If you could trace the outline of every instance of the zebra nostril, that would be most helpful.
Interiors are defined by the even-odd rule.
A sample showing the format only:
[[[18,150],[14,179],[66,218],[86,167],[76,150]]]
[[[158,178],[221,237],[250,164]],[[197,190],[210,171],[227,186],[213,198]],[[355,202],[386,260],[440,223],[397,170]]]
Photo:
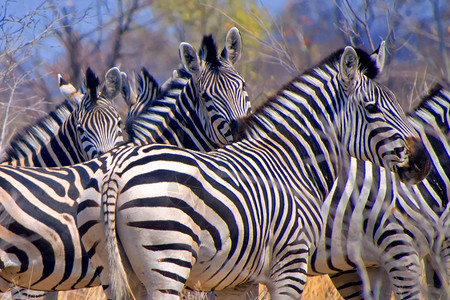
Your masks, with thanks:
[[[405,151],[404,147],[399,147],[394,149],[394,154],[399,158],[403,158]]]

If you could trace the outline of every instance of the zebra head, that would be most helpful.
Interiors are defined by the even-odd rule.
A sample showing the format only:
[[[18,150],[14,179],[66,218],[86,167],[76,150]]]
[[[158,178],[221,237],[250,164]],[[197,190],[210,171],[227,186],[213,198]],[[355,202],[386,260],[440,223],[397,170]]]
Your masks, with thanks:
[[[404,112],[391,91],[373,80],[378,73],[384,63],[384,54],[385,48],[383,42],[378,50],[379,54],[370,56],[362,50],[356,50],[351,47],[346,47],[343,51],[338,69],[338,79],[342,92],[347,99],[342,117],[340,133],[348,154],[362,160],[369,160],[398,174],[401,181],[413,184],[421,181],[430,171],[430,161],[418,135],[407,120]]]
[[[198,55],[193,47],[187,43],[181,43],[179,48],[180,58],[184,68],[193,76],[187,86],[192,88],[193,99],[191,99],[193,106],[208,137],[214,142],[220,146],[228,144],[235,140],[239,120],[250,113],[251,107],[244,80],[240,74],[234,69],[233,65],[239,60],[242,49],[242,42],[240,34],[237,28],[232,28],[228,33],[226,37],[226,43],[219,57],[217,49],[212,36],[204,36],[200,50]]]
[[[121,86],[121,75],[118,68],[111,68],[106,74],[102,90],[99,94],[98,90],[100,81],[89,67],[86,72],[85,84],[86,88],[85,93],[80,93],[71,85],[66,82],[63,78],[59,76],[60,90],[68,99],[76,104],[76,108],[74,112],[73,133],[76,137],[78,144],[76,148],[85,161],[94,158],[110,150],[123,142],[120,116],[112,101],[115,96],[120,92]]]

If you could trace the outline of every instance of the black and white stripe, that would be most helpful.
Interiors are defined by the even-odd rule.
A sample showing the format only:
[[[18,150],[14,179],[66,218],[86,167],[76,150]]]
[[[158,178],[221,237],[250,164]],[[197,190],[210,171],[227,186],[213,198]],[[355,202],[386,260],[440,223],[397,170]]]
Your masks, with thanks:
[[[110,69],[105,76],[105,87],[99,97],[99,80],[89,67],[86,72],[87,94],[81,94],[61,77],[59,77],[60,90],[67,98],[57,109],[35,123],[26,127],[11,141],[9,146],[5,149],[5,153],[1,163],[12,165],[52,167],[71,165],[88,160],[108,151],[123,141],[120,116],[112,101],[115,96],[121,91],[120,71],[116,68]]]
[[[239,60],[242,49],[242,43],[239,31],[235,28],[231,28],[226,37],[226,45],[219,55],[212,36],[204,36],[198,56],[193,47],[186,43],[180,43],[180,55],[184,68],[175,71],[173,76],[161,87],[161,91],[157,93],[157,84],[148,72],[144,69],[137,79],[138,87],[138,94],[137,103],[132,104],[126,127],[130,142],[136,145],[143,145],[151,143],[161,143],[175,145],[193,150],[208,151],[222,146],[234,141],[239,119],[244,117],[250,112],[251,106],[245,87],[245,83],[241,75],[232,66]],[[148,100],[156,95],[156,99]],[[143,108],[141,103],[146,103]]]
[[[348,167],[342,170],[336,185],[322,207],[322,213],[326,221],[321,243],[312,257],[310,273],[328,273],[342,295],[347,299],[358,299],[371,294],[377,299],[390,298],[393,290],[397,299],[417,299],[423,294],[421,258],[426,257],[428,272],[428,297],[432,299],[449,298],[450,259],[448,255],[448,242],[450,238],[449,209],[450,178],[448,171],[450,167],[450,145],[446,136],[449,132],[450,92],[438,85],[424,98],[416,109],[409,113],[409,119],[419,134],[430,159],[432,167],[429,175],[421,182],[413,186],[398,182],[393,174],[368,162],[361,162],[351,159]],[[371,282],[362,288],[362,283],[368,279],[359,265],[366,268]],[[361,279],[355,271],[358,266],[361,272]],[[431,272],[433,266],[437,271]]]
[[[120,116],[112,101],[115,96],[120,92],[120,71],[116,68],[110,69],[105,76],[105,82],[102,90],[99,94],[99,81],[90,68],[86,71],[86,94],[79,93],[74,87],[59,76],[60,90],[67,99],[47,116],[24,128],[11,142],[5,152],[2,163],[17,166],[27,166],[46,167],[65,166],[80,163],[118,146],[123,140],[120,125]],[[46,223],[50,226],[48,230],[52,231],[52,227],[73,227],[66,232],[59,232],[67,238],[49,241],[53,250],[44,250],[35,256],[30,254],[18,256],[21,273],[26,273],[30,260],[37,261],[32,265],[35,271],[45,269],[44,262],[50,269],[59,264],[59,271],[65,263],[64,272],[71,275],[75,274],[76,279],[72,279],[73,283],[80,279],[77,269],[81,266],[85,279],[79,283],[79,287],[94,285],[98,285],[99,281],[95,270],[89,266],[88,261],[81,262],[83,249],[80,244],[79,237],[72,232],[75,227],[74,218],[52,217],[53,223]],[[56,201],[37,203],[30,213],[33,217],[22,220],[14,226],[20,229],[35,221],[36,226],[47,221],[46,210],[50,207],[62,206]],[[13,281],[9,282],[1,278],[0,291],[13,290],[13,299],[32,298],[36,299],[43,297],[44,293],[39,291],[32,291],[14,288]],[[22,240],[27,238],[22,237],[16,241],[8,241],[9,247],[21,248],[26,243]],[[66,214],[73,214],[73,201],[65,204],[67,209]],[[34,237],[44,244],[46,236]],[[6,231],[10,226],[2,221],[2,225]],[[62,256],[54,253],[68,251]],[[25,229],[22,235],[15,233],[21,237],[27,233]],[[0,237],[4,240],[5,230]],[[71,273],[70,268],[76,269]]]
[[[73,261],[68,261],[66,265],[72,266],[75,270],[71,273],[62,281],[58,283],[57,282],[47,285],[39,284],[44,289],[63,290],[69,287],[77,288],[81,287],[98,285],[98,279],[94,276],[101,268],[94,269],[90,267],[88,258],[85,254],[84,248],[83,248],[76,242],[80,240],[73,235],[73,245],[71,246],[74,250],[66,254],[70,257],[75,257],[75,253],[83,253],[83,255],[79,256]],[[137,105],[144,103],[148,99],[152,100],[158,95],[159,89],[157,85],[153,80],[151,76],[148,72],[143,71],[141,77],[143,81],[137,84],[140,88],[139,93],[138,103],[130,109],[129,115],[134,115],[149,114],[148,111],[144,114],[144,110],[148,106],[146,105],[140,107]],[[231,73],[236,71],[228,67],[224,67],[227,62],[232,60],[231,56],[224,55],[217,59],[222,61],[220,66],[216,65],[218,69],[210,67],[203,67],[202,75],[201,78],[210,77],[207,73],[210,72],[215,72],[219,69],[222,71],[218,74],[223,74],[212,80],[201,80],[201,85],[202,89],[209,90],[206,84],[215,84],[217,89],[217,84],[219,84],[223,81],[225,82],[231,78]],[[165,95],[169,95],[173,99],[178,99],[178,97],[183,99],[189,99],[184,94],[185,92],[183,89],[189,80],[195,80],[185,71],[180,70],[175,74],[184,74],[183,77],[178,75],[167,82],[162,88]],[[245,110],[245,114],[236,116],[231,114],[226,117],[232,119],[245,116],[249,108],[248,98],[244,89],[244,91],[232,93],[234,98],[223,95],[227,99],[222,99],[220,95],[216,94],[214,102],[220,102],[231,101],[230,107],[231,106],[239,107],[239,102],[242,107],[248,107]],[[46,203],[37,204],[37,206],[43,209],[47,206],[59,206],[59,199],[52,200],[48,198]],[[71,210],[66,212],[67,225],[72,233],[76,228],[74,222],[70,223],[71,218],[73,211]],[[147,126],[145,134],[152,136],[152,131],[151,122],[156,123],[155,119],[148,119],[145,125]],[[64,265],[64,260],[68,259],[64,257],[54,257],[53,259],[51,254],[49,258],[43,258],[41,259],[55,260],[56,264]],[[56,269],[53,274],[49,275],[48,280],[50,283],[53,278],[59,278],[61,269]],[[216,51],[212,39],[208,37],[209,43],[207,47],[204,51]],[[240,80],[234,87],[238,89],[242,90],[242,78],[236,73],[236,78]],[[17,222],[29,222],[28,217],[21,215],[17,217]],[[30,270],[34,268],[42,269],[42,266],[33,264],[29,267],[27,263],[26,272],[31,272]],[[232,30],[229,34],[234,38],[240,38],[239,34],[236,30]],[[27,281],[15,280],[16,284],[29,287]],[[86,273],[82,279],[79,274],[76,270],[78,268],[84,269]],[[62,220],[63,209],[55,215]],[[40,254],[34,254],[29,256],[29,260],[37,258]],[[236,51],[240,51],[240,45],[238,49],[228,49],[229,53],[233,53]],[[65,92],[67,94],[74,93],[76,92],[73,88]],[[126,78],[125,73],[121,73],[122,79],[121,77],[122,84]],[[190,113],[189,117],[192,117],[196,110],[190,109]],[[80,94],[75,94],[69,98],[79,98]],[[62,230],[54,229],[59,234],[64,234]],[[184,127],[190,124],[181,120]],[[218,126],[218,132],[222,132],[222,126]],[[67,245],[60,244],[62,248],[67,249]],[[209,63],[198,60],[197,61],[202,64],[207,64]],[[39,216],[37,216],[37,222],[41,222],[44,220],[39,220]],[[165,143],[172,142],[169,138]],[[190,98],[189,101],[194,101],[194,98]],[[178,106],[179,100],[174,104]],[[70,200],[65,199],[66,202],[70,203]],[[170,101],[166,99],[166,103],[170,103]],[[211,109],[208,113],[214,113]],[[179,134],[180,130],[177,131],[173,130]],[[228,37],[229,42],[232,37]],[[26,257],[29,253],[24,253]],[[186,100],[185,105],[189,104]],[[25,278],[30,275],[24,275]],[[159,108],[164,107],[162,104]],[[156,107],[152,104],[152,108]],[[206,126],[205,122],[202,126]],[[41,256],[45,257],[45,252],[43,255]],[[113,82],[117,81],[115,78]],[[155,127],[158,128],[159,124]],[[217,126],[216,122],[214,126]],[[185,130],[188,130],[187,126]],[[170,128],[165,130],[171,130]],[[166,138],[164,136],[160,138]]]
[[[323,224],[320,208],[332,186],[341,165],[341,151],[378,163],[398,172],[404,181],[419,182],[428,172],[429,166],[417,135],[406,121],[406,117],[390,91],[372,80],[378,71],[376,65],[365,51],[346,47],[286,85],[246,120],[240,141],[208,153],[203,153],[181,149],[171,146],[155,145],[123,148],[92,179],[92,186],[83,193],[78,208],[77,222],[83,244],[93,255],[91,261],[95,266],[104,268],[100,276],[103,284],[112,299],[124,299],[133,290],[137,297],[143,297],[142,292],[152,299],[179,298],[183,288],[195,290],[224,290],[225,294],[244,291],[256,283],[267,283],[272,299],[299,298],[305,282],[309,255],[318,243]],[[131,269],[123,267],[116,238],[116,227],[119,240]],[[141,290],[138,281],[145,286],[146,291]]]

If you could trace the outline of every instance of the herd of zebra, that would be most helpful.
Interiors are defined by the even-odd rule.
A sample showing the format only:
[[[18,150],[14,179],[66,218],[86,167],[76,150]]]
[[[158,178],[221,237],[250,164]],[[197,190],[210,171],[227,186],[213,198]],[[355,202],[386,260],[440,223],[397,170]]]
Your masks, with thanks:
[[[228,30],[223,50],[219,53],[212,36],[205,36],[198,52],[188,43],[181,43],[179,49],[181,66],[161,87],[145,69],[136,77],[136,92],[125,74],[115,67],[108,71],[102,84],[90,69],[86,70],[85,84],[78,90],[59,76],[60,90],[67,100],[47,116],[27,127],[13,139],[4,153],[0,167],[0,292],[12,292],[14,298],[46,298],[46,293],[101,285],[109,299],[179,299],[184,291],[212,291],[217,299],[240,299],[257,284],[266,284],[271,299],[300,299],[308,275],[328,274],[344,299],[388,299],[393,292],[397,299],[450,299],[450,214],[449,210],[450,168],[450,89],[437,84],[415,109],[405,114],[391,91],[374,79],[382,73],[385,59],[384,41],[373,54],[348,46],[335,52],[318,64],[293,79],[256,109],[252,109],[244,80],[234,67],[242,53],[242,41],[238,29]],[[120,94],[130,108],[123,128],[114,100]]]

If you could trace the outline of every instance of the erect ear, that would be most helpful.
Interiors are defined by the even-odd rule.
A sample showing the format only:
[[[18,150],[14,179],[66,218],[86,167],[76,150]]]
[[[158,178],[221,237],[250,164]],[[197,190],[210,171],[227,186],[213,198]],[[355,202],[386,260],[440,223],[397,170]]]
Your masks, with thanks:
[[[182,42],[179,47],[179,51],[180,59],[184,67],[187,71],[193,75],[196,75],[200,73],[200,61],[195,49],[189,44],[185,42]]]
[[[385,56],[386,58],[385,49],[385,41],[382,41],[380,45],[371,55],[371,59],[374,60],[379,71],[379,73],[381,73],[384,67],[385,63]]]
[[[124,72],[120,72],[121,78],[121,93],[124,100],[128,107],[130,107],[136,103],[136,99],[135,95],[132,95],[135,93],[132,93],[131,84],[126,73]]]
[[[122,79],[120,70],[116,67],[112,67],[114,68],[109,69],[105,75],[105,80],[101,94],[102,97],[111,101],[114,99],[121,90],[122,86]]]
[[[351,92],[355,85],[355,83],[358,79],[359,74],[358,73],[358,66],[359,62],[357,54],[355,50],[351,46],[347,46],[344,51],[341,57],[339,70],[342,82],[347,92]]]
[[[83,97],[83,94],[78,91],[73,85],[69,83],[65,80],[63,78],[59,73],[58,76],[59,89],[61,93],[64,97],[65,98],[71,102],[76,105],[80,105],[81,102]]]
[[[223,52],[222,50],[221,56],[227,59],[229,59],[232,64],[234,64],[239,61],[242,51],[242,38],[239,31],[235,26],[228,31],[226,38],[225,46]]]

